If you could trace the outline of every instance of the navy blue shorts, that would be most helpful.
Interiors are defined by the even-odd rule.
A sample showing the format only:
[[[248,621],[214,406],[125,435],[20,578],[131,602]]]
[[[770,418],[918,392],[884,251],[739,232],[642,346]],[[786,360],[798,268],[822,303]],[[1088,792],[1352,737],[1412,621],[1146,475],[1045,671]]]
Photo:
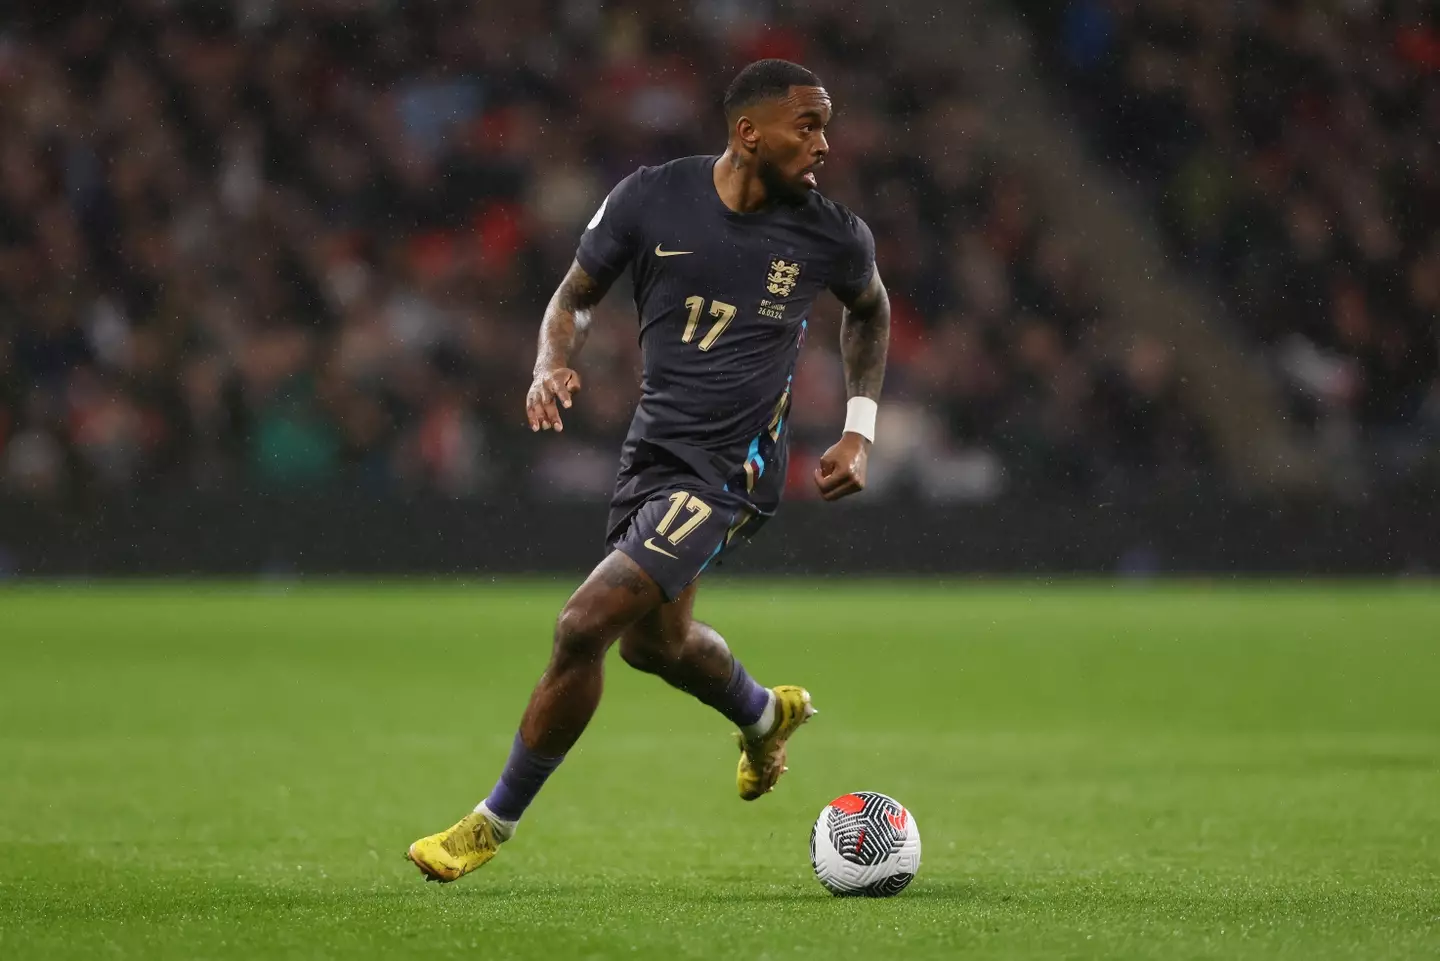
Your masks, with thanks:
[[[636,470],[623,472],[611,505],[606,547],[623,552],[658,584],[667,602],[676,599],[694,579],[726,554],[744,544],[758,532],[779,502],[779,483],[765,483],[762,490],[746,489],[744,474],[738,478],[739,494],[728,484],[717,485],[683,463],[660,456],[645,463]]]

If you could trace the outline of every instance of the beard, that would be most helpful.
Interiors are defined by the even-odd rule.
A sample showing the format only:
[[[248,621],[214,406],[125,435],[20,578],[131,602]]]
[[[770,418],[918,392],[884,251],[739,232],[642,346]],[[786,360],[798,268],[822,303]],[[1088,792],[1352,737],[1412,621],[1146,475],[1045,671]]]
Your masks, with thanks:
[[[757,176],[765,187],[767,196],[779,203],[792,206],[803,204],[808,198],[809,190],[792,182],[787,180],[779,168],[766,160],[760,159],[757,169]]]

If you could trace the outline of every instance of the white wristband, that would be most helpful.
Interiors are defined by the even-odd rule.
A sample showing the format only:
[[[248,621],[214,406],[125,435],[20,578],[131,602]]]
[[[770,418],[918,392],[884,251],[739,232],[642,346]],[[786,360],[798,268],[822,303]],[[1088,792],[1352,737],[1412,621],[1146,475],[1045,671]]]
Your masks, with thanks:
[[[865,397],[852,397],[847,404],[847,414],[844,431],[857,433],[873,443],[875,434],[878,405],[875,400]]]

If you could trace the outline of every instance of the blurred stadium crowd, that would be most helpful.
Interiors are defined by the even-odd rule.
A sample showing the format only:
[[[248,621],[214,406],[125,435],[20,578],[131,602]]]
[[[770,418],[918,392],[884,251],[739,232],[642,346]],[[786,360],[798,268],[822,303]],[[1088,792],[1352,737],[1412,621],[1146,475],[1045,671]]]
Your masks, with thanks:
[[[892,361],[873,479],[877,487],[941,498],[988,498],[1004,490],[1092,490],[1132,480],[1180,483],[1209,462],[1205,435],[1176,399],[1176,374],[1166,346],[1149,340],[1115,343],[1076,244],[1049,224],[1024,179],[991,162],[993,122],[967,96],[954,65],[926,65],[905,54],[876,5],[837,0],[803,4],[803,22],[764,0],[638,2],[615,14],[592,0],[524,4],[315,0],[185,4],[160,0],[55,0],[0,19],[0,485],[37,497],[67,498],[143,486],[290,488],[342,483],[380,492],[525,490],[547,496],[606,496],[637,390],[635,327],[627,290],[612,293],[580,362],[586,388],[561,437],[532,438],[522,427],[522,405],[542,306],[570,260],[579,231],[612,184],[639,164],[724,149],[719,95],[739,65],[769,55],[805,62],[827,80],[840,108],[821,188],[870,220],[894,303]],[[844,418],[835,304],[820,310],[797,379],[795,493]]]
[[[1245,4],[1207,0],[1016,0],[1031,13],[1050,63],[1064,79],[1104,154],[1151,186],[1159,214],[1178,253],[1212,271],[1250,335],[1266,346],[1277,375],[1288,386],[1296,419],[1330,433],[1416,439],[1440,437],[1440,382],[1436,376],[1440,325],[1440,5],[1422,0],[1347,0],[1325,3],[1273,0]]]

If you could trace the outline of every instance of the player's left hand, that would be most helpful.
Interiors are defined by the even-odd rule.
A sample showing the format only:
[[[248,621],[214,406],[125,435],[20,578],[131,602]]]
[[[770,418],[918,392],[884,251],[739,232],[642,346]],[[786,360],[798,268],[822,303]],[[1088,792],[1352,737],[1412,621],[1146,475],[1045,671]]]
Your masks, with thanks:
[[[858,433],[846,432],[839,441],[825,452],[820,459],[820,466],[814,473],[814,478],[822,498],[827,501],[833,501],[861,491],[865,485],[868,458],[871,442]]]

